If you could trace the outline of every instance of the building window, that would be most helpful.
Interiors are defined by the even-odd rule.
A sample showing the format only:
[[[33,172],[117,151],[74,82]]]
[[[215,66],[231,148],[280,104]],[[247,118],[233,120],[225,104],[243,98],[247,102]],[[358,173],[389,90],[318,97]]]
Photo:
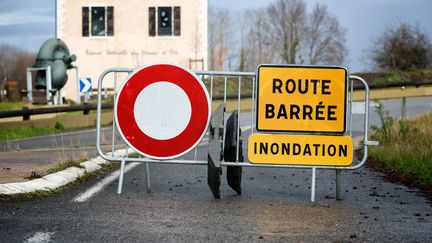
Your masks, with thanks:
[[[149,7],[149,36],[172,36],[172,35],[176,36],[180,36],[181,32],[181,21],[180,14],[181,16],[180,7]]]
[[[114,36],[114,9],[111,5],[107,7],[82,7],[82,36]]]

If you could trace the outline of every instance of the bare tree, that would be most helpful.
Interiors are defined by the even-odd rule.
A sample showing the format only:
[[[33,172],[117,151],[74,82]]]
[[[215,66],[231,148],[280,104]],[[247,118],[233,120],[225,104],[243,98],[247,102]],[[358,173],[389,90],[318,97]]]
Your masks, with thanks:
[[[432,66],[432,46],[431,42],[426,34],[420,30],[418,26],[415,27],[406,23],[401,23],[400,25],[386,30],[381,37],[376,40],[370,51],[372,60],[378,68],[397,70],[402,70],[406,71],[412,68],[419,69],[427,68]]]
[[[305,62],[312,65],[321,64],[335,64],[342,65],[347,53],[345,46],[345,35],[346,31],[341,27],[336,17],[330,14],[326,6],[320,4],[316,4],[313,10],[309,15],[304,42],[305,46],[303,50],[307,59]]]
[[[7,80],[15,80],[19,82],[20,88],[24,87],[26,80],[26,68],[32,66],[35,60],[35,54],[22,50],[18,49],[17,47],[5,44],[1,44],[0,47],[0,100],[4,102],[4,91]]]
[[[261,9],[256,10],[249,10],[245,12],[242,18],[244,22],[243,26],[244,34],[241,39],[240,59],[239,68],[240,71],[253,70],[260,64],[267,63],[272,63],[276,61],[276,50],[277,46],[269,31],[270,25],[270,20],[266,11]]]
[[[200,53],[201,47],[200,35],[199,28],[199,24],[200,23],[196,22],[194,28],[193,34],[191,42],[191,47],[194,53],[194,59],[198,59],[198,53]]]
[[[293,64],[297,63],[299,55],[298,56],[304,36],[306,23],[306,3],[302,0],[278,0],[268,6],[268,13],[273,20],[273,24],[270,25],[273,36],[272,36],[277,42],[281,57],[283,62]]]
[[[267,63],[312,64],[342,64],[347,53],[345,45],[345,29],[341,27],[336,17],[330,13],[325,5],[317,4],[309,14],[306,7],[306,0],[276,0],[266,8],[262,9],[247,10],[242,14],[221,10],[210,10],[209,27],[210,55],[210,69],[221,70],[235,66],[238,71],[254,70],[258,64]]]
[[[12,78],[11,77],[12,72],[15,65],[15,60],[16,62],[15,56],[18,51],[16,47],[9,45],[1,45],[0,48],[0,95],[1,101],[4,101],[4,92],[6,81],[7,81]]]
[[[209,22],[209,36],[210,58],[210,70],[223,70],[229,66],[232,61],[234,50],[233,46],[234,36],[232,28],[232,22],[230,14],[230,11],[224,10],[217,10],[211,9],[209,15],[210,15]]]
[[[36,53],[21,50],[16,54],[15,59],[16,57],[15,66],[11,74],[11,78],[14,80],[18,81],[19,85],[21,89],[26,88],[27,83],[26,82],[27,79],[26,70],[28,67],[32,67],[35,63],[36,57]]]

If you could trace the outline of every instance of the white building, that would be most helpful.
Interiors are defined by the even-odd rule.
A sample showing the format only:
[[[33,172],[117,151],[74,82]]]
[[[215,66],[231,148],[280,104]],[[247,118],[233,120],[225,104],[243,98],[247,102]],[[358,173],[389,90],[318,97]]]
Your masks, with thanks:
[[[73,64],[79,67],[81,78],[90,77],[95,89],[100,75],[104,70],[112,67],[125,68],[134,68],[158,62],[165,62],[182,65],[196,70],[207,69],[208,51],[207,41],[208,11],[208,0],[88,0],[57,0],[56,29],[56,35],[68,45],[71,53],[77,55],[77,61]],[[69,79],[63,90],[63,95],[68,99],[76,100],[76,76],[74,71],[68,71]],[[112,81],[106,85],[112,85]]]

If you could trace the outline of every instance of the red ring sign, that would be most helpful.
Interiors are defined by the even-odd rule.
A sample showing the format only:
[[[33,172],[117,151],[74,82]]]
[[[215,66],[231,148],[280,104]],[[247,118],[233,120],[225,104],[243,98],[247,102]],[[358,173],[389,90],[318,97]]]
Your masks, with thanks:
[[[202,81],[192,72],[179,66],[168,64],[158,64],[147,66],[132,73],[122,85],[118,93],[114,108],[115,116],[121,136],[128,145],[144,156],[155,159],[171,159],[184,155],[195,147],[205,135],[210,119],[210,101],[208,92]]]

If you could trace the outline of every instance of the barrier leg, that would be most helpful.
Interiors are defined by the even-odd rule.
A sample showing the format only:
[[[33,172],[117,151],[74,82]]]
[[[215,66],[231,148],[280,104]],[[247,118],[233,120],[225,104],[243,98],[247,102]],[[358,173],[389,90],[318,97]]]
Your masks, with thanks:
[[[147,192],[150,193],[151,193],[150,175],[149,167],[149,163],[145,163],[146,169],[145,167],[146,175],[146,180]]]
[[[311,189],[311,202],[315,202],[315,193],[316,177],[316,167],[314,167],[312,168],[312,172]]]
[[[336,200],[342,200],[341,191],[341,182],[340,178],[341,174],[341,170],[336,170]]]
[[[125,162],[126,160],[124,157],[121,162],[120,172],[119,179],[117,194],[121,194],[122,190],[123,179],[124,175]]]

